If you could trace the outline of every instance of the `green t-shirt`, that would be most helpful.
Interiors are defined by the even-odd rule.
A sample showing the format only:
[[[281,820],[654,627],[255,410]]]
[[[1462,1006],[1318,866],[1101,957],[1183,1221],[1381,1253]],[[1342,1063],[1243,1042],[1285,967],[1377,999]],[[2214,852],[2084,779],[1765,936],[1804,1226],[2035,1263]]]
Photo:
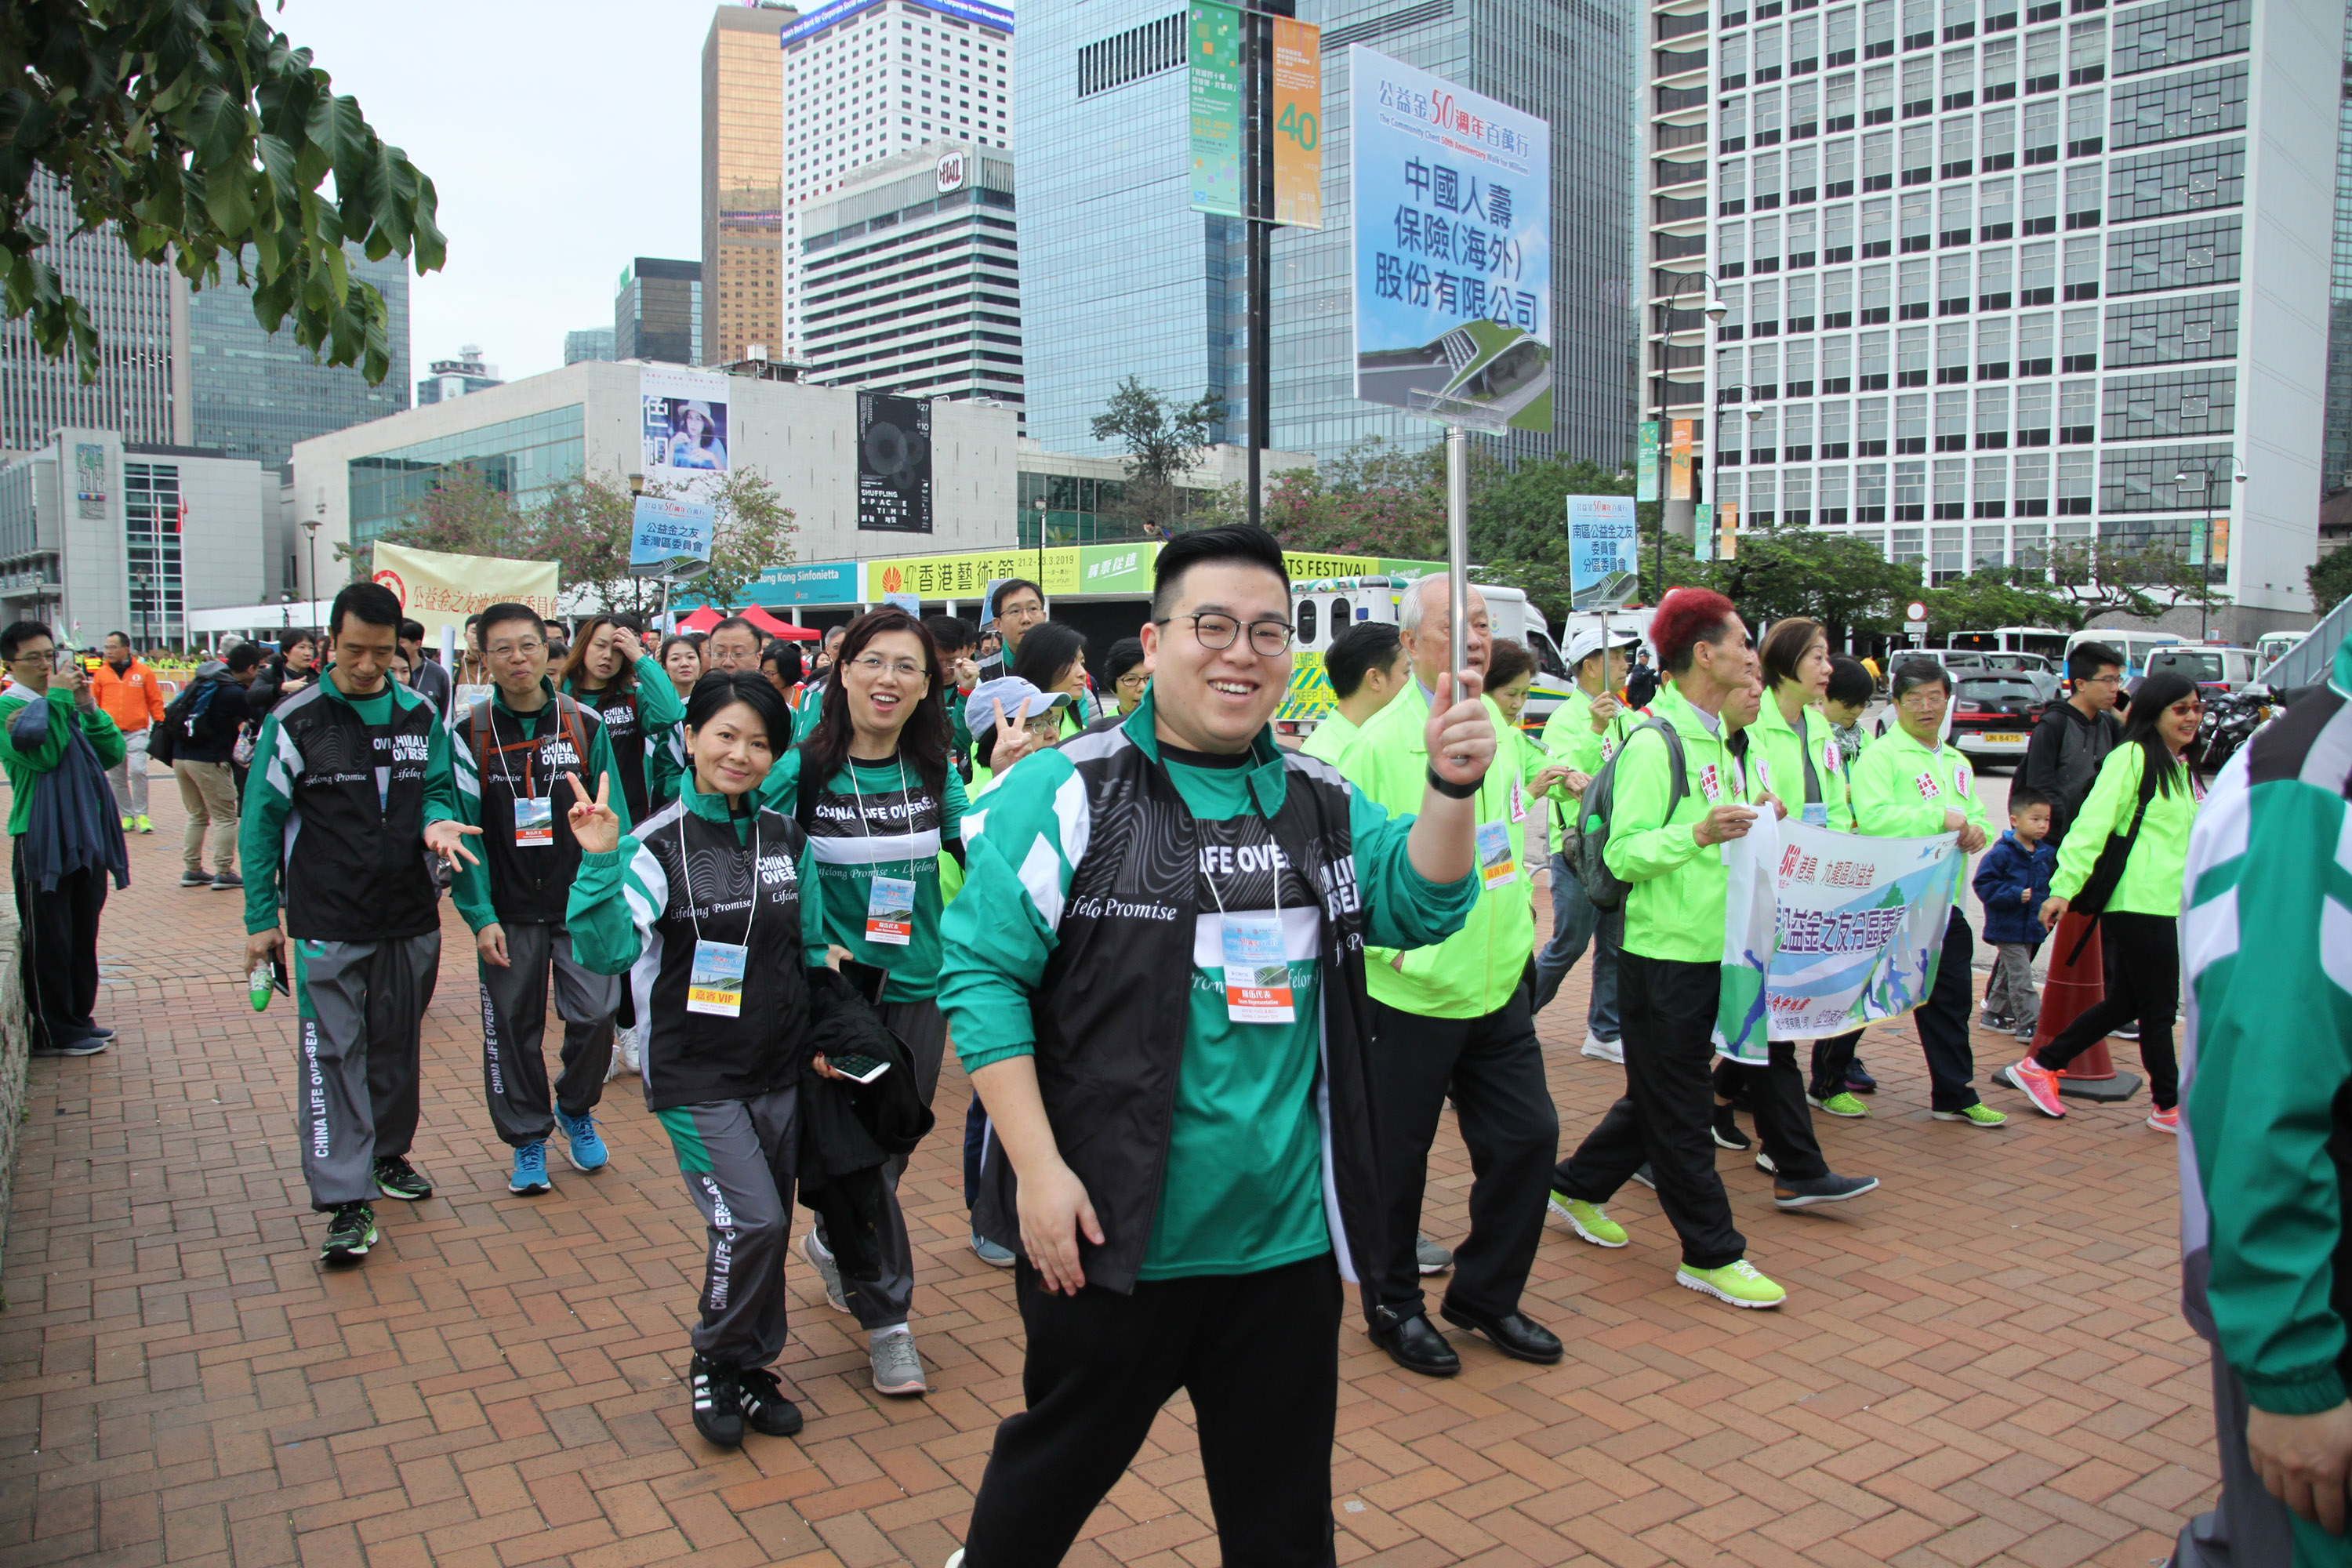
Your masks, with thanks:
[[[1339,758],[1360,728],[1335,708],[1318,721],[1316,728],[1300,748],[1303,752],[1338,765]]]
[[[371,696],[346,697],[348,703],[360,717],[363,722],[373,728],[387,725],[391,720],[393,697],[388,684],[384,689]]]

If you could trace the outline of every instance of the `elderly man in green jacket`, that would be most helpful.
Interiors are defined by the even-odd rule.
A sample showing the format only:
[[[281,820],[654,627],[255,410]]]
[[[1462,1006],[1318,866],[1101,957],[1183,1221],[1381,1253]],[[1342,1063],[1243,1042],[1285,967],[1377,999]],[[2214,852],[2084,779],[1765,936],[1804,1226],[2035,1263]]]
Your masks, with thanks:
[[[1471,1235],[1454,1250],[1454,1276],[1439,1310],[1449,1322],[1484,1335],[1507,1356],[1545,1364],[1560,1359],[1561,1342],[1519,1312],[1519,1301],[1544,1226],[1547,1169],[1557,1156],[1558,1125],[1532,1022],[1533,906],[1524,836],[1537,799],[1569,771],[1522,747],[1520,765],[1490,767],[1475,794],[1481,881],[1476,902],[1461,931],[1431,947],[1369,951],[1369,984],[1375,1005],[1374,1099],[1380,1116],[1381,1200],[1387,1215],[1388,1256],[1363,1263],[1364,1305],[1373,1338],[1404,1368],[1431,1376],[1454,1375],[1460,1358],[1427,1318],[1412,1246],[1425,1186],[1427,1157],[1444,1102],[1452,1096],[1476,1173],[1469,1199]],[[1431,768],[1425,738],[1433,689],[1449,655],[1451,626],[1446,579],[1433,576],[1408,590],[1400,605],[1400,626],[1413,674],[1391,701],[1367,721],[1338,759],[1339,769],[1364,795],[1395,814],[1418,809]],[[1484,673],[1491,641],[1484,600],[1472,589],[1465,647],[1469,666]]]

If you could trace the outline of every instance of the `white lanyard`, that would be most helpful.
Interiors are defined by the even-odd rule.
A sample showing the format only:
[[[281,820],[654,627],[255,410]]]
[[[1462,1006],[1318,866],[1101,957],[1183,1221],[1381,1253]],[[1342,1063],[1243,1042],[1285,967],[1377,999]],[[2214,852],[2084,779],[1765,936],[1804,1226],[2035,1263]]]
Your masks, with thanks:
[[[915,885],[911,858],[906,866],[910,874],[906,878],[886,877],[868,871],[868,908],[866,914],[865,934],[868,942],[896,946],[911,946]],[[862,836],[870,841],[874,836],[865,812],[856,758],[846,758],[845,763],[851,781]],[[908,789],[902,752],[896,757],[902,810],[906,808]]]
[[[1229,1020],[1235,1023],[1292,1024],[1297,1018],[1280,901],[1282,858],[1267,823],[1268,864],[1273,884],[1274,912],[1272,918],[1233,915],[1225,910],[1213,872],[1201,871],[1218,907],[1221,951]]]
[[[749,939],[761,900],[759,869],[761,859],[758,814],[755,809],[752,817],[751,840],[751,902],[741,942],[733,945],[748,948]],[[702,942],[691,884],[691,858],[686,837],[685,821],[688,813],[681,809],[679,817],[680,872],[686,893],[688,915],[698,946]],[[732,821],[727,824],[731,834]]]

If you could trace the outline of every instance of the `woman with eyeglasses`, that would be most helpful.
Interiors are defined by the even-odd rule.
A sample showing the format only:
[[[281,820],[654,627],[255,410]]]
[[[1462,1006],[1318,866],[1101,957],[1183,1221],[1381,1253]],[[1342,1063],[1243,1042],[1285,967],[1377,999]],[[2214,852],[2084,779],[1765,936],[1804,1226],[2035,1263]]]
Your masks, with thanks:
[[[1139,638],[1127,637],[1113,644],[1107,659],[1106,671],[1121,717],[1131,714],[1139,704],[1150,679],[1150,668]]]
[[[851,960],[883,977],[877,1001],[885,1022],[908,1046],[924,1105],[934,1096],[946,1045],[946,1025],[935,1001],[940,965],[941,858],[960,864],[965,795],[949,759],[949,725],[940,700],[940,663],[936,646],[919,620],[894,605],[864,614],[846,629],[813,729],[769,778],[763,797],[772,808],[793,816],[811,837],[825,938]],[[881,1278],[874,1281],[844,1280],[819,1223],[803,1236],[802,1252],[823,1279],[829,1306],[855,1313],[867,1333],[874,1387],[884,1395],[915,1395],[927,1392],[926,1373],[908,1324],[914,1267],[908,1233],[895,1194],[907,1160],[900,1155],[887,1167]]]
[[[2147,1124],[2159,1132],[2178,1134],[2178,1083],[2173,1036],[2180,984],[2178,924],[2190,832],[2201,797],[2191,752],[2204,710],[2198,689],[2187,677],[2168,668],[2147,676],[2133,697],[2120,741],[2107,757],[2063,846],[2041,917],[2044,930],[2053,929],[2089,884],[2107,889],[2097,923],[2115,953],[2108,992],[2037,1053],[2008,1068],[2008,1079],[2046,1116],[2063,1116],[2056,1076],[2080,1054],[2121,1025],[2137,1022],[2154,1107]]]

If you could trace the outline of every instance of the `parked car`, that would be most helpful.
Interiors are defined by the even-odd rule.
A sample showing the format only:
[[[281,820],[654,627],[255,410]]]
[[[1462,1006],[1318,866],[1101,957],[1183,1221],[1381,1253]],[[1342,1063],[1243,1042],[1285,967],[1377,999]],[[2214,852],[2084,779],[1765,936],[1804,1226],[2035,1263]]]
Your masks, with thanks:
[[[2252,649],[2230,646],[2207,644],[2161,647],[2147,655],[2147,672],[2172,669],[2195,681],[2208,697],[2231,692],[2253,681],[2259,666],[2257,656]]]
[[[1949,725],[1950,742],[1973,763],[2022,763],[2031,736],[2049,700],[2034,679],[2022,673],[2003,673],[1977,676],[1959,674]]]

